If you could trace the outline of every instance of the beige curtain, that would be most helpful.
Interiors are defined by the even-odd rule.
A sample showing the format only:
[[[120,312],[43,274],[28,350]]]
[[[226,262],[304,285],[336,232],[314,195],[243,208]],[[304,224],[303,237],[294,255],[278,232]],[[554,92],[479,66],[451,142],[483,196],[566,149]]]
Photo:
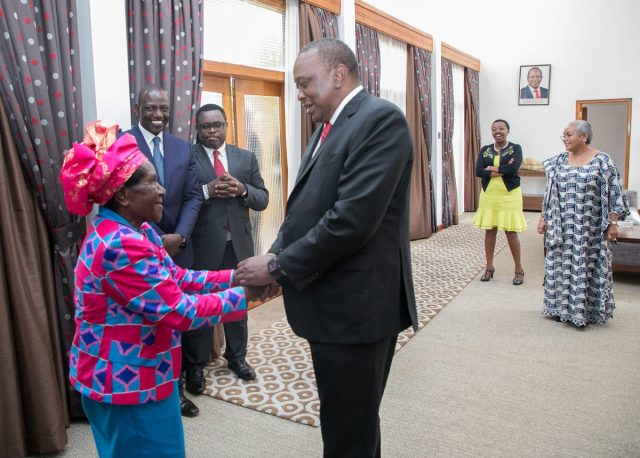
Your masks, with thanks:
[[[65,383],[67,375],[64,367],[57,315],[54,281],[47,227],[34,195],[27,185],[19,160],[19,155],[13,138],[4,106],[0,103],[0,359],[2,371],[0,378],[0,391],[2,398],[0,405],[0,457],[23,457],[29,454],[54,453],[62,450],[67,442],[66,427],[69,422]]]
[[[410,219],[410,236],[411,240],[429,237],[433,232],[433,219],[431,199],[432,193],[428,148],[422,125],[422,106],[420,102],[421,92],[419,85],[427,84],[429,79],[422,79],[418,81],[415,62],[416,56],[416,48],[408,45],[407,70],[406,116],[412,135],[414,155],[411,184]]]

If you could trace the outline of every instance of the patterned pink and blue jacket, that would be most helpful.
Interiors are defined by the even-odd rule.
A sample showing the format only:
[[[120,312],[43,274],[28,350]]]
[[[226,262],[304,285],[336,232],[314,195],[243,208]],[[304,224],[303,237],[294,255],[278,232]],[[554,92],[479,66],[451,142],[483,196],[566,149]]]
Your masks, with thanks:
[[[234,271],[192,271],[178,267],[164,249],[159,235],[145,222],[139,232],[117,213],[102,207],[84,241],[75,271],[75,317],[76,329],[70,354],[70,380],[73,387],[83,395],[100,402],[116,404],[138,404],[162,400],[170,395],[181,372],[181,331],[243,319],[246,315],[247,304],[243,287],[232,287]]]

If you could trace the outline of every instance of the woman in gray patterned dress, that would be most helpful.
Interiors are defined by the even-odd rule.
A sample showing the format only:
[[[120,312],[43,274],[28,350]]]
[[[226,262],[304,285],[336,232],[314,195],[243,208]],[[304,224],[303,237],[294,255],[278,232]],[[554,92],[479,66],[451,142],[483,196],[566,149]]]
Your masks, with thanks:
[[[611,318],[615,305],[612,290],[611,255],[609,243],[616,240],[619,219],[623,219],[630,213],[618,170],[608,154],[590,146],[592,135],[591,125],[585,121],[572,121],[565,129],[562,138],[566,151],[544,161],[547,184],[543,204],[543,210],[538,225],[538,232],[545,235],[546,248],[543,315],[553,317],[558,321],[570,322],[577,326],[584,326],[595,323],[602,324]]]

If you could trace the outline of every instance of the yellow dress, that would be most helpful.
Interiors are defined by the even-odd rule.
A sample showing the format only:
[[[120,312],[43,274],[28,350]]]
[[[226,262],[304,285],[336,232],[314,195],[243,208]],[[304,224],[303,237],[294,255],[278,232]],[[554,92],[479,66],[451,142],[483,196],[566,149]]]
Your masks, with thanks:
[[[491,229],[496,228],[500,230],[519,232],[526,230],[527,225],[523,212],[523,201],[521,187],[508,191],[501,176],[497,176],[491,178],[486,190],[482,190],[479,199],[479,207],[473,219],[473,224],[477,227],[483,229]],[[499,166],[500,156],[496,155],[494,158],[494,166]]]

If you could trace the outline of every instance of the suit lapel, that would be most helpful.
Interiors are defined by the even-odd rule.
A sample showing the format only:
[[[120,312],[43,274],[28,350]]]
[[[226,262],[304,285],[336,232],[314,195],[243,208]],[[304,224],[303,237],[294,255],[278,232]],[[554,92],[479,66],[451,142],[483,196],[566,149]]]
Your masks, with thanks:
[[[179,162],[179,154],[176,152],[174,139],[165,131],[163,134],[164,167],[165,173],[163,186],[167,191],[167,195],[170,191],[172,182],[175,174],[169,171],[179,170],[178,164]]]
[[[240,159],[238,154],[236,154],[235,147],[232,145],[227,144],[226,147],[227,167],[227,171],[231,176],[236,177],[238,176],[239,161]]]
[[[201,144],[197,144],[196,151],[196,161],[199,167],[205,172],[206,176],[207,182],[214,180],[216,177],[214,169],[210,159],[205,149]]]
[[[308,143],[303,156],[299,169],[298,175],[296,179],[296,185],[309,168],[314,159],[319,155],[312,157],[315,146],[319,140],[321,130],[319,127],[314,133]]]
[[[139,148],[148,159],[149,159],[153,165],[154,161],[152,153],[142,133],[137,124],[132,127],[130,131],[136,139]]]
[[[312,158],[313,151],[321,134],[322,126],[316,129],[307,146],[302,161],[294,190],[305,175],[309,173],[325,148],[329,146],[333,140],[348,133],[346,124],[348,119],[352,117],[357,111],[362,101],[368,96],[368,92],[363,88],[344,108],[336,120],[334,125],[331,130],[331,133],[321,145],[315,155]]]

